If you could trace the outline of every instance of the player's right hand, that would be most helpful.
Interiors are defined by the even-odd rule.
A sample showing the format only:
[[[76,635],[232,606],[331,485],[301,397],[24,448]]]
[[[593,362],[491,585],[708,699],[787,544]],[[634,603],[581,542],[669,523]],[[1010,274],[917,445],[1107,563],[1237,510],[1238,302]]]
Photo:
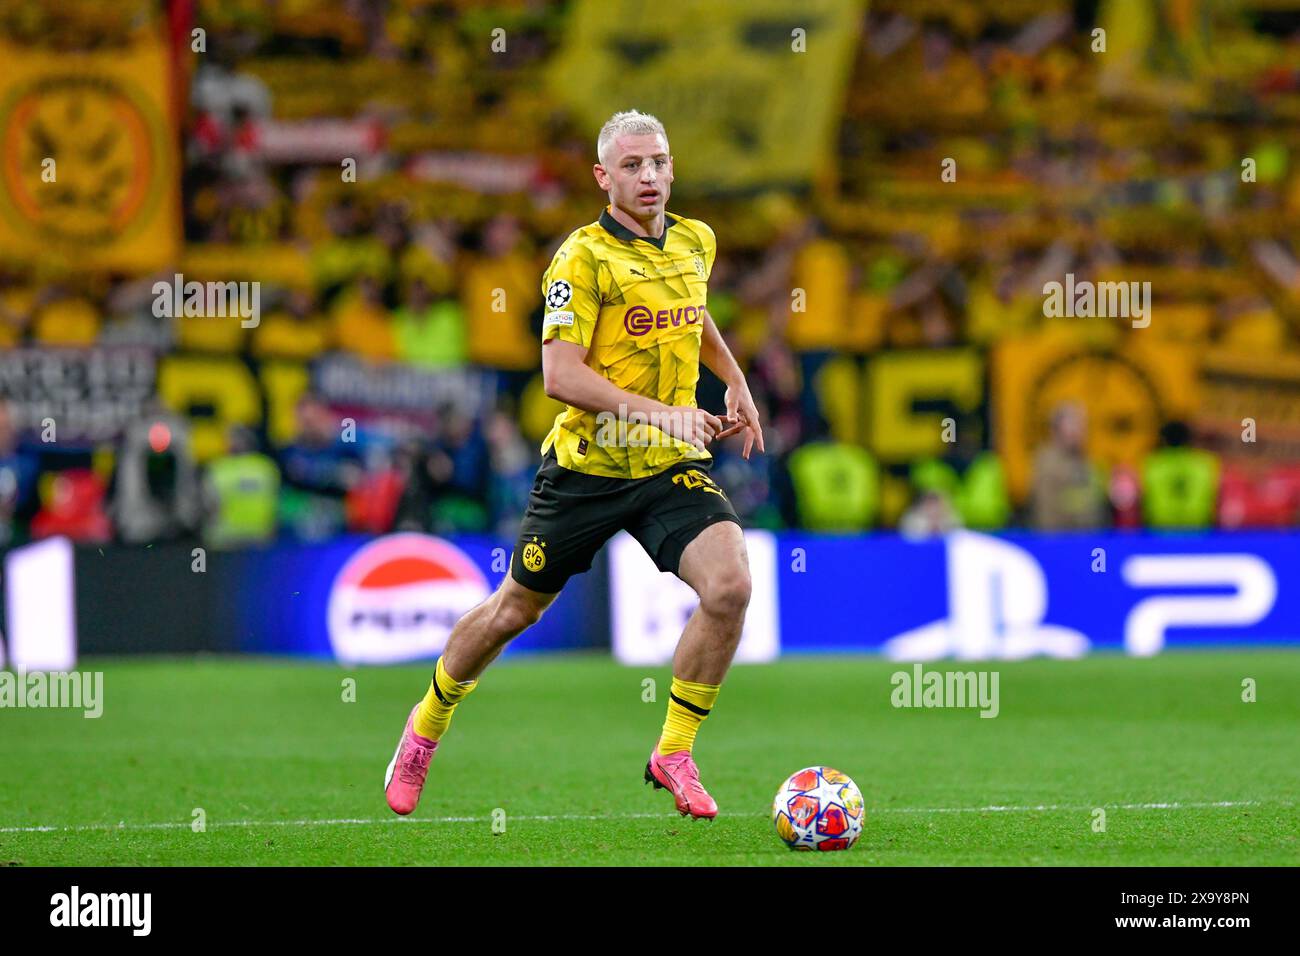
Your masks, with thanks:
[[[675,437],[692,445],[701,451],[722,432],[724,427],[723,422],[717,417],[702,409],[692,406],[673,406],[668,409],[667,427],[660,429]]]

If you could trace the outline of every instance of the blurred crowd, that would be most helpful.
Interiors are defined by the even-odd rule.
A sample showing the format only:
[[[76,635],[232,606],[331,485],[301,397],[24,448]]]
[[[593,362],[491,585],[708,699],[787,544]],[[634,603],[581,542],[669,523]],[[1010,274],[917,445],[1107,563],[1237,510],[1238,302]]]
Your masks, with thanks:
[[[989,403],[961,412],[957,439],[924,460],[885,461],[874,453],[860,410],[836,415],[830,363],[864,363],[889,350],[991,349],[1014,335],[1045,334],[1110,349],[1141,333],[1189,347],[1274,355],[1299,354],[1300,266],[1285,224],[1300,208],[1294,112],[1300,111],[1300,14],[1278,3],[1225,15],[1203,3],[871,2],[853,62],[832,171],[802,196],[776,191],[738,197],[692,192],[682,169],[673,207],[712,224],[720,239],[708,307],[746,371],[766,425],[768,454],[744,462],[736,439],[715,449],[715,475],[750,525],[844,531],[890,526],[920,536],[960,527],[1051,529],[1292,525],[1300,516],[1300,479],[1285,467],[1260,478],[1239,473],[1184,420],[1158,421],[1143,455],[1122,464],[1088,457],[1088,409],[1074,401],[1044,409],[1028,495],[1010,493]],[[603,201],[590,179],[594,136],[548,99],[541,73],[563,37],[566,3],[307,0],[276,4],[198,0],[193,19],[206,29],[206,52],[194,64],[182,125],[185,264],[220,262],[221,276],[262,282],[260,322],[156,316],[151,288],[160,275],[49,274],[0,259],[0,348],[117,346],[302,364],[340,353],[370,364],[490,375],[496,398],[474,414],[438,407],[419,434],[343,426],[344,414],[310,389],[297,402],[294,438],[273,443],[264,428],[230,426],[223,454],[195,456],[186,417],[152,404],[113,446],[54,451],[0,403],[0,538],[66,533],[85,540],[151,541],[196,536],[221,544],[409,528],[512,534],[538,462],[537,446],[557,408],[540,387],[540,275],[564,234],[596,217]],[[1044,318],[1042,285],[1067,273],[1094,279],[1156,279],[1157,309],[1170,318],[1140,332],[1119,321]],[[12,38],[56,32],[92,46],[159,16],[158,3],[91,4],[95,18],[78,20],[4,0],[0,23]],[[698,404],[721,410],[721,385],[704,375]],[[507,51],[495,55],[480,39],[499,24],[511,35]],[[1095,26],[1108,29],[1108,55],[1095,53]],[[791,310],[792,289],[805,291],[807,309]],[[1251,157],[1250,189],[1243,184],[1241,157]]]

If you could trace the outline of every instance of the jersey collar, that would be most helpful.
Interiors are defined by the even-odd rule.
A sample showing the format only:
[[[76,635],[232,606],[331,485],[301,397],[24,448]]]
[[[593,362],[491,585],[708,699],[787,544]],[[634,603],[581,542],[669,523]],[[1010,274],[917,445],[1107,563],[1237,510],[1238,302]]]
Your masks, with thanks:
[[[665,245],[669,228],[677,222],[676,218],[665,212],[664,216],[665,222],[663,233],[657,238],[637,235],[615,219],[606,207],[602,212],[599,219],[599,224],[614,237],[624,241],[642,240],[654,245],[662,251]]]

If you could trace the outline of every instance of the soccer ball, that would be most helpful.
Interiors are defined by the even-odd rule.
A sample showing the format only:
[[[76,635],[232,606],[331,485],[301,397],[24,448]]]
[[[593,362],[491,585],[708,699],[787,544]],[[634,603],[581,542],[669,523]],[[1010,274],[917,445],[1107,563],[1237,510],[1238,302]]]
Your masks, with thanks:
[[[863,798],[858,787],[846,774],[829,767],[815,766],[800,770],[789,777],[776,793],[773,804],[773,821],[778,835],[790,848],[798,850],[848,850],[860,836],[865,815]]]

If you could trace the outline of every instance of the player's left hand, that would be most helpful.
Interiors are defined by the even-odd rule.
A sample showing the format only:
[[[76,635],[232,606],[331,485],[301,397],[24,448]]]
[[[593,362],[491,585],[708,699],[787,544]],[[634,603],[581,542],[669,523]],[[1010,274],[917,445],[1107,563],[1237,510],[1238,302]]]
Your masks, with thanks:
[[[742,457],[748,460],[755,443],[760,453],[765,451],[764,442],[758,413],[751,394],[746,384],[742,382],[726,389],[725,398],[727,427],[714,438],[716,440],[744,431],[745,435]]]

